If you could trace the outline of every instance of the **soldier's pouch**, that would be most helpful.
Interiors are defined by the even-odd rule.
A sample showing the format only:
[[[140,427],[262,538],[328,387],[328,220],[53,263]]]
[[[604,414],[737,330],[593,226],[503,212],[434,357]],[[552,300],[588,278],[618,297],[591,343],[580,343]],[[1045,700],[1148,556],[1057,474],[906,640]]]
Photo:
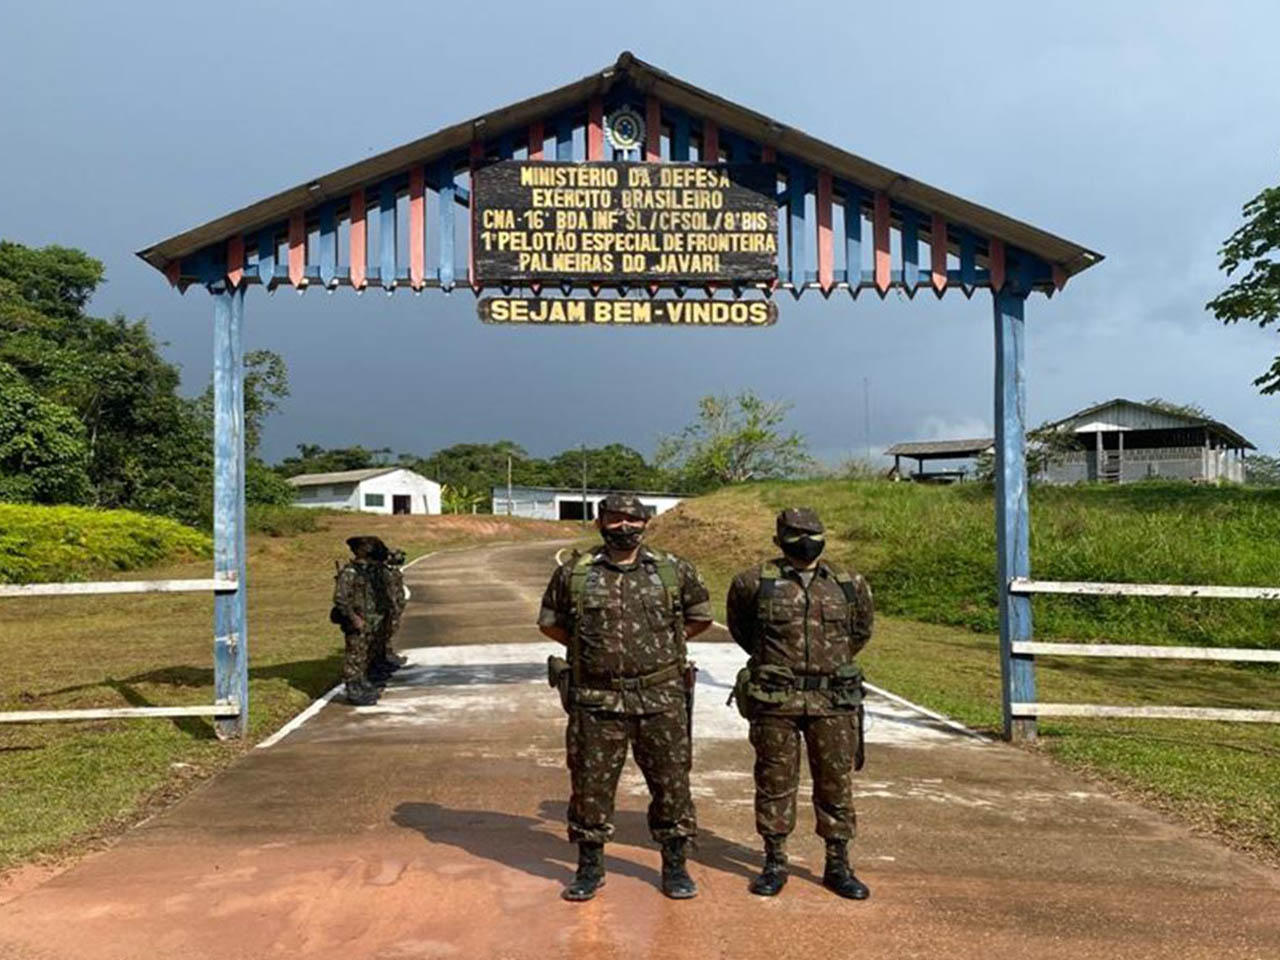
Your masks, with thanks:
[[[584,687],[570,688],[570,705],[590,709],[597,709],[607,707],[613,698],[613,693],[607,690]]]
[[[329,614],[329,622],[340,626],[345,623],[346,619],[341,610],[338,606],[335,605],[331,607]]]
[[[734,704],[739,714],[745,719],[751,719],[753,712],[753,702],[748,690],[752,680],[752,668],[744,667],[738,671],[732,691],[728,702]]]
[[[796,681],[795,673],[787,666],[765,664],[757,666],[752,670],[746,690],[749,699],[758,704],[771,705],[781,705],[792,697]]]
[[[559,693],[562,706],[567,712],[571,708],[570,695],[571,666],[565,659],[552,654],[547,660],[548,680],[549,685]]]
[[[829,692],[831,702],[834,707],[853,708],[860,708],[863,700],[864,692],[864,675],[858,664],[845,664],[836,668],[831,677]]]

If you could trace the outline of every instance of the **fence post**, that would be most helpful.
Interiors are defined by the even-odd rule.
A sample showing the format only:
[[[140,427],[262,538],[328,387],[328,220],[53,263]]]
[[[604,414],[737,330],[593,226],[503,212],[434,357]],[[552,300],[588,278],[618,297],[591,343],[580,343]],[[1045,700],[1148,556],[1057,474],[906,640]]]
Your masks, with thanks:
[[[1010,594],[1009,585],[1013,577],[1029,577],[1029,510],[1026,459],[1026,416],[1024,312],[1026,293],[1009,286],[993,292],[995,340],[995,496],[1002,702],[1004,732],[1007,739],[1032,741],[1036,735],[1036,719],[1012,717],[1011,702],[1035,702],[1034,664],[1031,655],[1013,653],[1012,643],[1032,640],[1030,596]]]
[[[236,577],[237,590],[214,594],[214,679],[216,700],[238,699],[239,716],[217,720],[217,734],[223,738],[243,736],[246,731],[248,710],[244,498],[245,470],[242,325],[244,286],[229,290],[225,283],[211,288],[214,304],[214,481],[213,500],[215,577]]]

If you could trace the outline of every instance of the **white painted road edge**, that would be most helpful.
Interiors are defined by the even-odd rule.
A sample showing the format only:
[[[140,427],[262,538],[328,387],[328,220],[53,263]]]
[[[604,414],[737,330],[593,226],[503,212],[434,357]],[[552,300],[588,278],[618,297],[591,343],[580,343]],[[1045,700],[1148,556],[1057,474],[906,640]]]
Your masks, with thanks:
[[[341,692],[344,684],[340,683],[315,701],[274,733],[257,744],[255,749],[261,749],[271,747],[282,740],[317,714]],[[403,565],[402,570],[407,568],[434,555],[437,551],[433,551],[417,557]],[[405,591],[407,600],[411,595],[407,585]]]
[[[984,743],[992,743],[991,739],[951,718],[908,700],[870,683],[864,681],[865,688],[879,696],[922,715],[958,732]],[[727,626],[719,621],[713,621],[714,625],[718,626],[727,631]]]
[[[992,743],[992,739],[951,718],[899,696],[870,683],[865,683],[866,688],[875,694],[937,722],[949,728],[983,743]],[[318,713],[341,692],[343,685],[340,683],[310,705],[272,735],[257,744],[257,748],[267,748],[279,742]],[[415,558],[401,567],[405,569],[434,555],[439,551],[433,551]],[[727,625],[713,620],[715,625],[727,630]],[[411,595],[406,585],[406,595]]]

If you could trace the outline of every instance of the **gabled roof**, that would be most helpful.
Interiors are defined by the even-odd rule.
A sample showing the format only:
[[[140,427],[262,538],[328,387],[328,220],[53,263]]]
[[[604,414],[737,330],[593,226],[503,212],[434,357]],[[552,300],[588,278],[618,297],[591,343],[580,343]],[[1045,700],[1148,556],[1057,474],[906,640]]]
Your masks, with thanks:
[[[1042,229],[887,168],[695,86],[624,52],[613,65],[559,88],[442,129],[397,148],[322,175],[149,246],[138,253],[180,287],[192,282],[286,282],[300,288],[315,280],[329,287],[345,284],[452,288],[456,272],[464,284],[467,269],[442,260],[438,269],[423,268],[421,244],[409,266],[397,261],[394,245],[373,251],[357,271],[338,266],[336,235],[355,203],[362,226],[367,198],[395,215],[395,198],[424,187],[437,192],[445,186],[449,208],[468,205],[466,186],[455,181],[455,171],[512,155],[546,126],[547,135],[564,133],[556,125],[588,126],[599,137],[598,103],[627,98],[654,107],[661,122],[680,130],[678,160],[687,159],[690,134],[704,151],[708,140],[740,147],[742,159],[776,163],[801,178],[800,203],[789,199],[791,223],[812,231],[814,222],[805,223],[803,195],[825,197],[828,222],[832,191],[874,219],[875,284],[856,270],[833,271],[829,252],[825,266],[817,261],[812,238],[799,249],[800,264],[781,258],[779,281],[796,292],[819,285],[825,293],[841,282],[853,292],[871,285],[883,296],[891,285],[914,292],[931,284],[940,296],[948,287],[1004,286],[1006,273],[1026,286],[1051,293],[1071,276],[1101,261],[1102,255]],[[945,250],[961,260],[959,271],[946,264],[906,262],[897,251],[891,280],[889,227],[929,243],[939,225],[945,230]],[[267,243],[270,255],[252,266],[246,254]],[[277,242],[286,235],[290,256],[277,258]],[[319,229],[320,262],[307,237]],[[451,262],[453,239],[440,235]],[[414,233],[425,228],[421,213]],[[569,153],[578,149],[568,137]]]
[[[397,467],[378,467],[326,473],[301,474],[286,479],[289,484],[296,487],[346,483],[358,483],[385,474],[407,468]]]
[[[1052,428],[1071,427],[1087,422],[1110,410],[1119,411],[1125,408],[1171,422],[1165,429],[1177,429],[1172,423],[1188,428],[1204,427],[1234,448],[1257,449],[1253,444],[1224,422],[1168,406],[1134,401],[1124,398],[1115,398],[1110,400],[1090,406],[1062,419],[1045,425]],[[1120,426],[1119,429],[1136,429],[1132,427]]]
[[[891,456],[904,456],[923,459],[941,459],[974,457],[992,448],[995,439],[988,437],[984,438],[899,443],[887,449],[884,455]]]

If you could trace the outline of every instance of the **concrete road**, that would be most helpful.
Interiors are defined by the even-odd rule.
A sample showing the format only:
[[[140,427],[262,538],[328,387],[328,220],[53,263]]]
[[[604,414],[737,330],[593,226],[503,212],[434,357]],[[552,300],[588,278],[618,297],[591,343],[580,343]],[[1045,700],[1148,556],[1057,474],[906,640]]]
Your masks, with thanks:
[[[0,958],[162,958],[547,958],[784,957],[1061,958],[1280,958],[1280,876],[1136,805],[1120,802],[1031,754],[965,737],[884,701],[873,702],[868,765],[856,782],[860,830],[853,857],[874,895],[865,903],[842,902],[820,887],[821,843],[812,834],[812,812],[801,807],[793,880],[776,900],[755,899],[745,889],[758,861],[751,814],[750,754],[739,719],[722,702],[740,656],[728,644],[694,644],[701,667],[694,777],[702,834],[691,870],[703,891],[695,901],[669,902],[657,890],[659,858],[644,825],[644,783],[629,762],[620,787],[617,842],[608,847],[609,882],[596,901],[574,905],[557,896],[572,874],[573,848],[562,839],[567,775],[563,767],[563,715],[543,676],[546,645],[531,625],[555,545],[533,544],[439,554],[408,570],[412,599],[401,642],[413,659],[378,706],[354,709],[335,701],[273,747],[258,750],[160,818],[0,908]]]

